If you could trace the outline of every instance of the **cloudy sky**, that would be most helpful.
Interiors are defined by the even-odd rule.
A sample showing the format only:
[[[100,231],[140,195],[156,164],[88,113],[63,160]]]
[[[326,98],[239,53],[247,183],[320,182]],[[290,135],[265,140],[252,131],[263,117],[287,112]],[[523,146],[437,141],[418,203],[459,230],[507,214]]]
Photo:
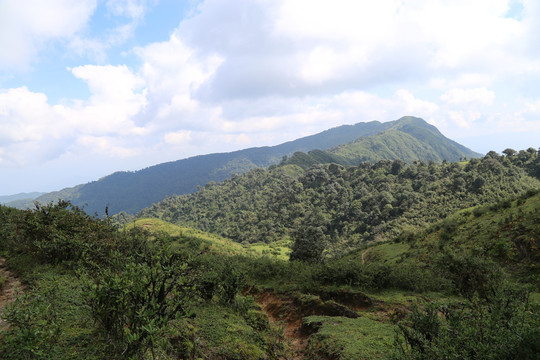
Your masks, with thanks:
[[[34,191],[50,191],[91,181],[118,170],[134,170],[195,155],[236,150],[252,146],[273,145],[341,125],[374,120],[391,121],[408,114],[421,117],[439,128],[443,134],[479,152],[540,147],[540,1],[532,0],[209,0],[0,0],[0,195]]]

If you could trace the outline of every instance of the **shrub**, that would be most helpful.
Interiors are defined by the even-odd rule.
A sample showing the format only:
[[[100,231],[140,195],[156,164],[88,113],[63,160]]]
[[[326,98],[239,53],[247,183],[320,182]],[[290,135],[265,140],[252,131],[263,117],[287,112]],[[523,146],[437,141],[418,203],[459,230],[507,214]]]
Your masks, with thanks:
[[[153,351],[169,321],[179,316],[185,315],[187,311],[187,305],[193,296],[193,277],[187,264],[178,254],[165,249],[161,249],[137,261],[115,254],[115,266],[101,269],[95,279],[86,278],[86,284],[89,295],[88,304],[92,310],[93,316],[106,337],[110,340],[114,350],[128,357],[141,358],[147,350]]]
[[[502,283],[485,301],[476,297],[462,304],[454,306],[428,304],[421,307],[414,308],[408,318],[399,324],[395,344],[395,359],[422,359],[426,360],[445,359],[537,359],[540,352],[540,307],[528,303],[528,294],[521,290],[514,289]]]

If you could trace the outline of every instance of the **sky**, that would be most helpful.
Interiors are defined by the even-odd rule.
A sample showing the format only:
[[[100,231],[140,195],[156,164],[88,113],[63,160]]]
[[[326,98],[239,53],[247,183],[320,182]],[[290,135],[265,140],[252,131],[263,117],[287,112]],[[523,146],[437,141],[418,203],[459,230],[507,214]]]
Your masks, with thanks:
[[[160,163],[208,153],[232,151],[255,146],[274,145],[341,125],[375,120],[385,122],[408,115],[420,117],[437,127],[444,135],[480,153],[511,148],[518,150],[540,146],[540,1],[529,0],[199,0],[0,0],[0,195],[37,191],[52,191],[95,180],[117,171],[133,171]]]

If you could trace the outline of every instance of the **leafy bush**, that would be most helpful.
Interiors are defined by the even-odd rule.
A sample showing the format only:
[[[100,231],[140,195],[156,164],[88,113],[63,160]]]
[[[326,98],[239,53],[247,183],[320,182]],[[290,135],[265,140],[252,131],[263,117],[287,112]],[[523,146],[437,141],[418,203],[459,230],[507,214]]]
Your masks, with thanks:
[[[178,316],[184,316],[187,312],[187,306],[193,296],[193,277],[187,264],[178,254],[165,249],[158,248],[155,252],[143,257],[137,261],[113,254],[115,258],[114,267],[102,268],[96,279],[86,278],[86,285],[89,293],[88,304],[91,308],[94,317],[104,334],[110,341],[114,351],[129,357],[141,358],[148,349],[153,352],[156,345],[160,340],[161,334],[169,322]]]
[[[398,324],[399,330],[396,339],[396,350],[395,359],[420,359],[424,360],[437,359],[537,359],[540,352],[540,306],[529,304],[527,292],[514,289],[502,284],[485,300],[475,297],[462,304],[453,306],[429,304],[414,309],[406,320]]]

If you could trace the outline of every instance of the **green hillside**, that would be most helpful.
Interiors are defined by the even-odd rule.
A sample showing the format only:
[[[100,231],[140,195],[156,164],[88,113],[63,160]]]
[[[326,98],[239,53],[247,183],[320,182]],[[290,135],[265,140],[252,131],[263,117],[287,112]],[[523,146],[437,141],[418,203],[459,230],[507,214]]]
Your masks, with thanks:
[[[319,151],[310,153],[311,158],[301,166],[308,167],[315,163],[332,163],[355,164],[365,158],[371,161],[386,159],[397,159],[407,155],[402,160],[439,160],[455,161],[462,157],[479,157],[480,155],[445,138],[437,130],[420,119],[406,117],[395,121],[383,123],[375,121],[337,127],[323,132],[271,147],[252,148],[233,152],[203,155],[157,165],[133,172],[119,172],[106,176],[99,180],[39,196],[36,200],[43,204],[62,199],[84,208],[89,213],[103,214],[107,206],[110,215],[123,211],[132,214],[161,200],[167,196],[191,193],[197,190],[197,186],[203,186],[210,182],[220,182],[229,178],[234,174],[242,174],[254,168],[264,168],[282,161],[285,156],[290,156],[297,152],[308,152],[314,150],[325,150],[363,138],[377,135],[390,129],[399,129],[401,135],[408,134],[408,142],[403,142],[402,146],[395,142],[389,147],[392,151],[382,151],[376,142],[371,149],[369,142],[365,144],[362,151],[356,150],[330,153]],[[18,207],[33,207],[33,201],[22,204],[11,204]],[[406,149],[413,143],[417,150]],[[368,157],[363,151],[376,155]]]
[[[220,184],[209,184],[194,194],[170,197],[142,211],[138,217],[155,217],[180,225],[194,227],[244,243],[261,242],[269,243],[294,235],[297,229],[319,231],[325,247],[333,252],[340,252],[368,241],[389,239],[406,230],[418,229],[441,220],[455,211],[480,204],[490,204],[540,186],[540,180],[529,175],[538,165],[538,154],[528,152],[529,156],[524,162],[515,157],[489,155],[483,158],[461,163],[435,163],[417,162],[410,164],[399,161],[380,161],[374,164],[368,163],[346,168],[335,164],[318,164],[302,172],[298,166],[289,164],[273,167],[267,170],[255,169],[243,175],[234,177]]]
[[[356,165],[367,161],[371,162],[400,159],[406,162],[421,161],[432,161],[436,162],[449,161],[458,161],[465,158],[478,158],[480,155],[445,137],[433,126],[428,124],[422,119],[411,117],[405,117],[395,121],[382,124],[379,133],[359,138],[350,143],[340,145],[325,151],[316,150],[306,153],[295,153],[286,163],[295,164],[305,168],[317,164],[334,162],[345,166]]]
[[[192,228],[175,225],[160,219],[152,218],[139,218],[123,227],[123,231],[130,231],[135,228],[148,232],[157,236],[164,233],[171,237],[175,248],[219,255],[240,255],[258,257],[265,257],[274,259],[285,260],[289,259],[291,241],[286,239],[272,244],[266,244],[261,242],[250,244],[240,244],[231,240],[216,235]]]
[[[503,156],[494,153],[462,163],[440,163],[385,161],[348,168],[334,164],[314,166],[305,170],[295,165],[275,166],[267,170],[257,169],[219,184],[209,184],[196,194],[172,197],[148,210],[161,215],[163,219],[143,217],[116,227],[111,218],[99,219],[65,202],[24,211],[0,205],[0,301],[13,303],[0,311],[0,359],[32,359],[258,359],[536,359],[540,349],[539,216],[540,212],[539,155],[534,149],[519,152],[508,149]],[[181,204],[203,228],[215,227],[246,234],[243,244],[184,225],[171,224],[163,220],[178,213]],[[293,249],[289,261],[283,255],[283,248]]]

